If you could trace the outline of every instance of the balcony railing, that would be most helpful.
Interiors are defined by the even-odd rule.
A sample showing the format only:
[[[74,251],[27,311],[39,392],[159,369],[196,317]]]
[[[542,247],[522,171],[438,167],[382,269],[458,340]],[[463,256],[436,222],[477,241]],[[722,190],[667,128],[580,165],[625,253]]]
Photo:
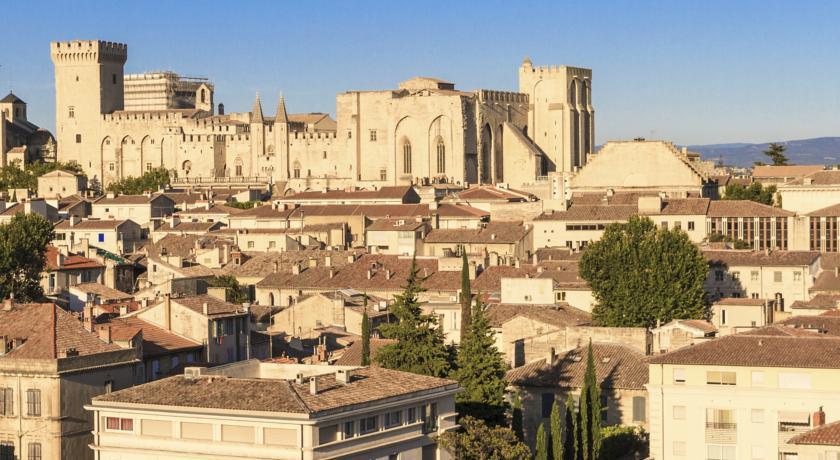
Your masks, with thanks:
[[[706,422],[706,429],[729,430],[733,430],[737,429],[737,423],[721,422]]]

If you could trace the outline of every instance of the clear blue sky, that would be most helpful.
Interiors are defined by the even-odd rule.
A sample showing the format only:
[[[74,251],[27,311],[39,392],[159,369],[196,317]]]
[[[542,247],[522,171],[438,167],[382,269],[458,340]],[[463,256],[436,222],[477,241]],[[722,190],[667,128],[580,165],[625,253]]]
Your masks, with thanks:
[[[11,89],[29,103],[30,119],[50,129],[54,126],[53,70],[49,57],[49,41],[98,38],[130,44],[126,71],[172,70],[186,75],[211,77],[217,88],[216,102],[224,102],[228,111],[249,110],[256,91],[260,91],[265,113],[273,114],[278,92],[284,92],[290,112],[319,111],[334,113],[335,94],[346,90],[392,88],[400,81],[415,75],[434,76],[454,81],[459,89],[518,89],[517,68],[526,54],[537,64],[564,64],[592,68],[597,142],[641,136],[672,140],[680,144],[766,141],[840,135],[840,2],[746,1],[561,1],[529,2],[484,0],[471,2],[441,1],[224,2],[206,1],[66,1],[46,2],[5,0],[0,8],[4,21],[4,44],[0,50],[0,93]]]

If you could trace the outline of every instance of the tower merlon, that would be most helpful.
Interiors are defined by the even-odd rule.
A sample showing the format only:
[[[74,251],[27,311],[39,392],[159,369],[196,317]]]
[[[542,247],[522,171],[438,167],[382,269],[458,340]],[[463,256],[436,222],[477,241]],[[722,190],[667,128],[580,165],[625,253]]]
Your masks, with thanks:
[[[127,60],[128,46],[125,44],[113,42],[96,40],[74,40],[72,41],[63,41],[51,42],[51,57],[54,63],[93,62],[112,62],[123,63]]]

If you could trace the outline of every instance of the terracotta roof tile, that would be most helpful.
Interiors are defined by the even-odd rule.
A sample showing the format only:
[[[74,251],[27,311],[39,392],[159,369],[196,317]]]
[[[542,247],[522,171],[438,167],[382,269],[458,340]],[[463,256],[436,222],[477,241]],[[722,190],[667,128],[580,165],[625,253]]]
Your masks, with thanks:
[[[822,165],[793,165],[783,166],[765,165],[763,166],[755,166],[752,172],[752,176],[757,179],[780,178],[794,178],[803,176],[823,170],[825,167]]]
[[[824,425],[795,436],[788,441],[788,444],[807,445],[840,446],[840,420]]]
[[[345,349],[342,355],[336,360],[335,365],[344,366],[360,366],[362,358],[362,341],[358,340]],[[375,358],[378,351],[386,345],[396,343],[397,341],[393,339],[383,339],[371,338],[370,343],[370,349],[371,365],[376,366]]]
[[[510,244],[520,242],[530,233],[531,229],[525,226],[520,222],[497,222],[495,223],[488,223],[486,226],[475,229],[434,229],[429,232],[424,240],[427,243],[462,243],[501,244],[506,243]]]
[[[552,364],[547,365],[545,358],[507,372],[507,380],[512,385],[526,387],[577,389],[583,386],[588,354],[588,347],[579,347],[557,356]],[[595,364],[596,376],[604,389],[622,389],[643,390],[648,382],[648,367],[644,355],[626,346],[615,344],[593,343],[592,347]]]
[[[820,257],[820,253],[813,251],[772,251],[768,253],[763,251],[739,250],[707,250],[702,252],[705,258],[711,264],[724,264],[728,266],[807,266],[813,263],[816,259]]]
[[[406,199],[412,194],[413,188],[408,185],[403,186],[384,186],[376,190],[356,190],[348,191],[344,190],[314,191],[302,192],[292,195],[283,197],[281,201],[290,202],[307,201],[330,200],[389,200]]]
[[[823,171],[817,171],[787,182],[784,185],[836,185],[840,184],[840,170],[827,170]],[[806,183],[810,180],[810,184]]]
[[[481,209],[466,205],[460,204],[444,204],[439,205],[437,209],[437,214],[443,218],[469,218],[473,219],[478,218],[489,217],[490,213]]]
[[[709,203],[708,217],[790,217],[795,215],[795,213],[771,206],[747,200],[714,200]]]
[[[310,394],[309,383],[299,384],[293,381],[277,379],[246,379],[209,376],[191,379],[180,376],[164,379],[97,397],[95,401],[128,403],[159,406],[191,407],[254,411],[316,414],[401,396],[422,391],[452,387],[458,383],[451,380],[425,376],[375,367],[355,369],[350,383],[342,384],[336,381],[334,373],[316,377],[319,389],[317,395]]]
[[[591,323],[591,314],[565,304],[557,305],[504,304],[500,303],[492,303],[488,305],[486,315],[489,323],[494,327],[498,327],[516,317],[520,316],[551,325],[559,327],[587,325]]]
[[[138,333],[142,333],[143,343],[143,353],[145,357],[158,356],[181,351],[199,349],[203,347],[201,343],[182,337],[136,317],[118,317],[104,324],[111,327],[111,336],[113,340],[122,341],[129,340]]]
[[[245,314],[241,305],[230,303],[206,294],[191,296],[186,297],[172,298],[171,302],[176,303],[192,310],[203,315],[203,307],[206,302],[208,309],[208,316],[223,316]]]
[[[60,252],[55,246],[48,246],[45,253],[46,263],[46,268],[50,270],[66,270],[83,269],[104,268],[104,265],[92,259],[80,255],[72,254],[65,256],[60,266],[59,265],[59,256]]]

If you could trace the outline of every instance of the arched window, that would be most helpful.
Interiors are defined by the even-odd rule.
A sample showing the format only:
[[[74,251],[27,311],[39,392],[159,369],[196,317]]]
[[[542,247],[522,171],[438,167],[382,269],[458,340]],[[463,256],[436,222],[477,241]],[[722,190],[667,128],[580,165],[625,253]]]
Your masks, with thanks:
[[[269,305],[275,305],[275,300],[274,295],[273,293],[269,293]]]
[[[403,168],[404,174],[412,174],[412,154],[410,141],[406,140],[403,141],[402,151],[403,149]]]
[[[437,142],[436,148],[437,158],[437,173],[441,174],[445,173],[446,165],[445,163],[446,159],[446,154],[445,145],[442,138],[438,137]]]
[[[200,101],[201,103],[205,103],[206,97],[205,92],[206,94],[206,90],[203,87],[200,91]]]
[[[296,178],[300,178],[300,172],[301,166],[299,162],[295,162],[293,168],[293,177]]]
[[[571,85],[570,89],[569,100],[571,105],[574,106],[577,104],[577,80],[573,79]]]
[[[191,161],[187,160],[182,163],[182,170],[186,173],[184,174],[189,174],[189,173],[191,169]]]

